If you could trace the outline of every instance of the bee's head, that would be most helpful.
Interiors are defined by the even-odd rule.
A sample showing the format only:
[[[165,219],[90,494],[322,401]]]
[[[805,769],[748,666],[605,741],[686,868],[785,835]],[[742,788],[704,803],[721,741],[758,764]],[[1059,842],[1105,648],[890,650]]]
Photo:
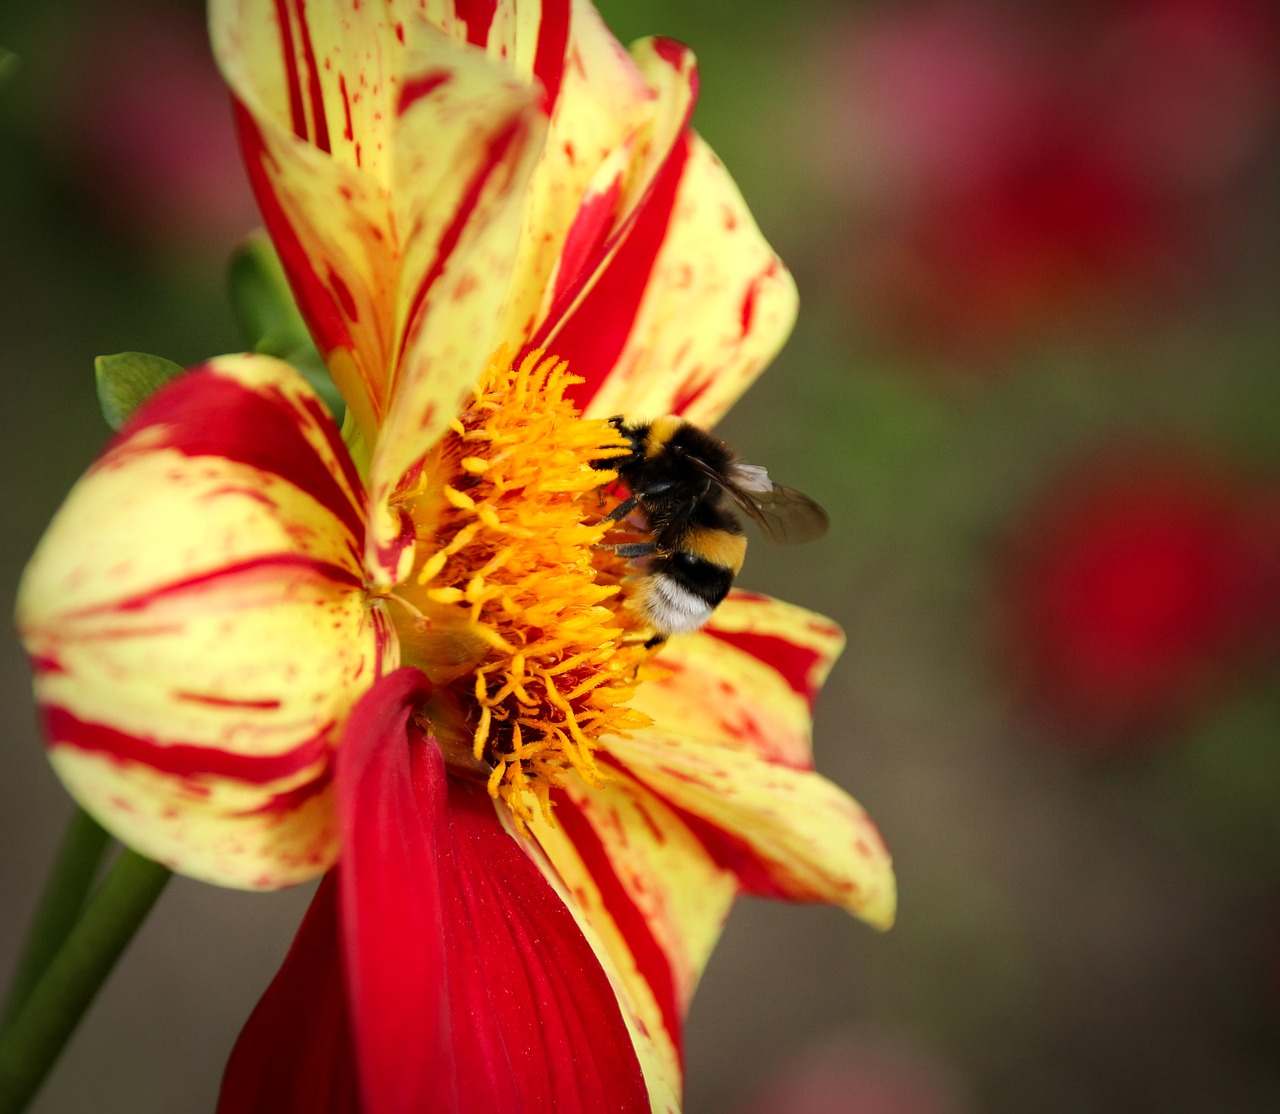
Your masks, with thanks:
[[[624,471],[629,464],[643,458],[648,434],[648,425],[628,425],[624,415],[615,415],[606,420],[627,442],[627,447],[609,446],[609,454],[592,462],[592,467],[601,470],[613,470]]]

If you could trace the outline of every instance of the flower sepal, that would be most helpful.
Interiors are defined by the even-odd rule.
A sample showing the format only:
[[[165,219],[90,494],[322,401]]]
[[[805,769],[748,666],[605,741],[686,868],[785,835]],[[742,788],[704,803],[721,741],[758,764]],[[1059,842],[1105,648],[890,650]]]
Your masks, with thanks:
[[[155,392],[185,370],[181,365],[162,357],[140,352],[124,352],[97,357],[94,362],[96,386],[100,406],[105,420],[112,430],[118,431],[129,417]]]

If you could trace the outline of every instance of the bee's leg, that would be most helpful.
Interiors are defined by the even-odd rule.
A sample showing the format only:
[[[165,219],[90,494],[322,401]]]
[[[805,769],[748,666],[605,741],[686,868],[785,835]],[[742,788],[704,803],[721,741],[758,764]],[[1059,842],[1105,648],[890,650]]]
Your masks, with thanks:
[[[659,634],[655,634],[644,642],[644,649],[654,649],[659,647],[667,641],[667,635]]]
[[[625,543],[613,546],[605,547],[610,549],[619,556],[628,559],[652,555],[657,549],[656,543],[650,541],[645,542]]]
[[[633,495],[615,506],[608,514],[604,516],[606,521],[620,521],[633,511],[638,503],[638,497]]]

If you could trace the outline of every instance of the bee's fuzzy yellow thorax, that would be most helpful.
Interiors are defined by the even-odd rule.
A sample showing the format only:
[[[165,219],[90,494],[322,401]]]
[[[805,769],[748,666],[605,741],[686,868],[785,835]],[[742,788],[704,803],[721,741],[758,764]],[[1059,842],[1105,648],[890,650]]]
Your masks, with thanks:
[[[644,458],[651,460],[657,458],[672,438],[685,424],[684,420],[675,416],[665,416],[656,419],[649,424],[648,432],[644,444]]]

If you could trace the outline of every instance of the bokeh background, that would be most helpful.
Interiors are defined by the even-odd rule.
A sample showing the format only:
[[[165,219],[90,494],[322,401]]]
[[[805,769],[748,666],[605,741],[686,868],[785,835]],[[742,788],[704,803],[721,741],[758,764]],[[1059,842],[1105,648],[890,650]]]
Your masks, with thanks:
[[[802,315],[788,348],[722,429],[743,454],[830,508],[830,537],[803,551],[754,546],[741,582],[836,616],[850,640],[818,709],[817,763],[872,811],[896,857],[902,897],[898,927],[881,936],[828,909],[740,902],[693,1007],[688,1033],[688,1110],[710,1114],[1099,1114],[1142,1112],[1249,1114],[1280,1109],[1280,227],[1280,9],[1270,0],[1100,0],[745,4],[732,0],[607,0],[600,7],[622,41],[657,32],[690,42],[703,65],[698,127],[722,156],[802,289]],[[227,251],[255,223],[195,5],[177,0],[8,0],[0,14],[0,575],[6,600],[49,515],[107,438],[91,386],[94,356],[133,348],[187,363],[239,347],[222,277]],[[177,879],[172,883],[35,1106],[41,1114],[211,1111],[221,1066],[240,1025],[281,958],[309,895],[227,893]],[[23,654],[10,635],[0,641],[4,761],[0,785],[0,973],[7,973],[71,808],[39,751]]]

